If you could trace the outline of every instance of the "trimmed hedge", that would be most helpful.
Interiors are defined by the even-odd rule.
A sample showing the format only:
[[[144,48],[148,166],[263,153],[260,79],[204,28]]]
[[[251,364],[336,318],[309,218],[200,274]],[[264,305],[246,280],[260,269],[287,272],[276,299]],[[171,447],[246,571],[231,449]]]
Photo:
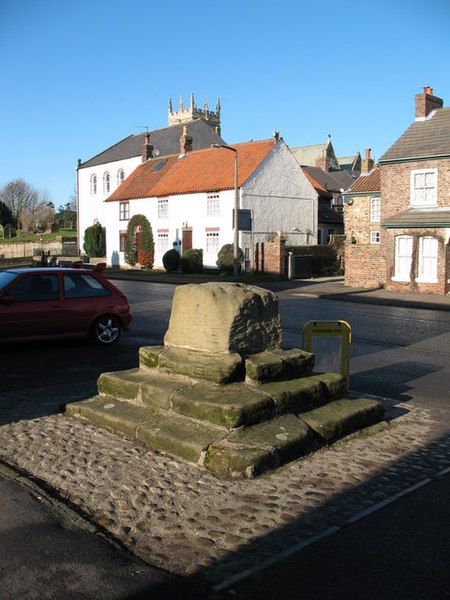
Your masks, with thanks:
[[[182,256],[180,262],[181,269],[183,273],[201,273],[203,268],[203,250],[191,248],[185,251]]]
[[[174,249],[170,249],[163,256],[162,262],[165,269],[168,273],[178,270],[180,266],[181,257],[178,251]]]

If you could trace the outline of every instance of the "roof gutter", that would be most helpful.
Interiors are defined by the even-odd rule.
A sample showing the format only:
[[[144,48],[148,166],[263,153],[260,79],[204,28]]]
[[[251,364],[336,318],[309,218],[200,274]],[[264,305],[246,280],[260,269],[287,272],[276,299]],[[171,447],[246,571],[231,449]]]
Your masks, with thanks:
[[[407,157],[392,159],[379,159],[379,164],[394,164],[408,162],[413,162],[431,160],[441,160],[450,158],[450,154],[445,154],[441,155],[418,156],[414,157]]]

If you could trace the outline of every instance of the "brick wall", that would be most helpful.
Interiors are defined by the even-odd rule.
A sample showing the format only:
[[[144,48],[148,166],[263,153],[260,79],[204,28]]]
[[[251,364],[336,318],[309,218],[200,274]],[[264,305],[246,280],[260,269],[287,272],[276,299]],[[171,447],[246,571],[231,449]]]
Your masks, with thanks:
[[[450,292],[450,286],[447,282],[450,273],[449,266],[449,248],[445,238],[445,228],[425,228],[397,229],[384,230],[382,241],[386,248],[387,271],[386,276],[386,288],[395,291],[413,291],[423,293],[437,293],[444,294]],[[381,215],[382,221],[395,214],[410,208],[410,183],[411,171],[416,169],[437,168],[438,208],[448,208],[450,204],[450,160],[428,160],[426,161],[412,161],[407,163],[382,165],[381,172],[381,190],[382,194]],[[421,283],[416,281],[418,268],[417,261],[419,238],[423,236],[429,236],[437,238],[439,242],[438,271],[438,283]],[[411,282],[398,282],[391,280],[394,274],[395,256],[395,239],[396,235],[409,235],[413,237],[413,255],[411,275]]]
[[[345,285],[353,287],[375,288],[379,288],[384,286],[386,275],[386,271],[384,253],[383,247],[379,244],[350,244],[345,245]]]
[[[386,279],[386,267],[383,243],[383,237],[384,233],[380,223],[370,223],[371,209],[371,198],[380,196],[378,192],[364,196],[357,196],[353,198],[353,204],[345,206],[344,215],[345,230],[347,236],[344,255],[345,259],[345,286],[374,288],[383,287]],[[370,244],[372,231],[380,232],[381,244]]]
[[[277,275],[283,278],[285,277],[285,244],[284,240],[278,240],[274,242],[264,242],[255,244],[254,253],[254,268],[255,272]]]

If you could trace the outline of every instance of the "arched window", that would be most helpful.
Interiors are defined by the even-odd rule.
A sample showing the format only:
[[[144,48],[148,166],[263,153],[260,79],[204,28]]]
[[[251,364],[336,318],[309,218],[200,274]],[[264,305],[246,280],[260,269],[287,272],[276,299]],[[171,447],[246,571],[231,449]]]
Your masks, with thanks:
[[[119,169],[117,175],[117,186],[120,186],[123,182],[125,178],[125,174],[123,169]]]
[[[105,194],[109,194],[110,192],[110,175],[108,171],[104,173],[103,180],[103,191]]]
[[[91,195],[95,195],[97,192],[97,177],[95,173],[91,175],[90,188],[91,186]]]

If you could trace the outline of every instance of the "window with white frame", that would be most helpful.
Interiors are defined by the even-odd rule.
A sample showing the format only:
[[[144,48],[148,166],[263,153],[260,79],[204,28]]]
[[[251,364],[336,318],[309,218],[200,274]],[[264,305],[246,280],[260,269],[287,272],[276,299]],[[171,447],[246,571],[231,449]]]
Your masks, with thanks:
[[[119,231],[119,250],[120,252],[124,252],[125,250],[125,245],[127,233],[125,231],[121,231],[120,233]]]
[[[437,169],[424,169],[422,170],[415,170],[411,171],[411,185],[410,202],[411,206],[437,206]]]
[[[120,202],[119,207],[119,217],[120,221],[129,220],[130,216],[129,202]]]
[[[90,182],[91,184],[91,194],[93,195],[97,194],[97,178],[96,174],[92,174]]]
[[[168,232],[158,232],[157,237],[157,251],[162,254],[163,254],[169,250],[169,236]]]
[[[169,214],[168,213],[168,198],[159,198],[158,201],[158,218],[163,219],[168,218]]]
[[[208,195],[207,196],[207,216],[220,216],[219,194],[210,194]]]
[[[109,172],[105,172],[103,178],[103,190],[104,194],[109,194],[110,192],[110,176]]]
[[[379,223],[380,221],[380,198],[376,197],[375,198],[371,198],[370,203],[370,221],[373,223]]]
[[[220,248],[219,245],[219,234],[218,230],[213,232],[206,232],[206,253],[209,254],[217,254]]]
[[[395,270],[394,279],[400,281],[410,281],[411,266],[412,258],[413,240],[412,236],[408,236],[397,236],[395,239]]]
[[[373,244],[380,244],[380,231],[371,231],[370,234],[370,243]]]
[[[117,175],[117,187],[121,185],[123,182],[125,178],[125,174],[123,169],[119,169]]]
[[[438,257],[438,239],[430,236],[426,236],[419,239],[418,271],[418,282],[437,283],[438,279],[437,269]]]

